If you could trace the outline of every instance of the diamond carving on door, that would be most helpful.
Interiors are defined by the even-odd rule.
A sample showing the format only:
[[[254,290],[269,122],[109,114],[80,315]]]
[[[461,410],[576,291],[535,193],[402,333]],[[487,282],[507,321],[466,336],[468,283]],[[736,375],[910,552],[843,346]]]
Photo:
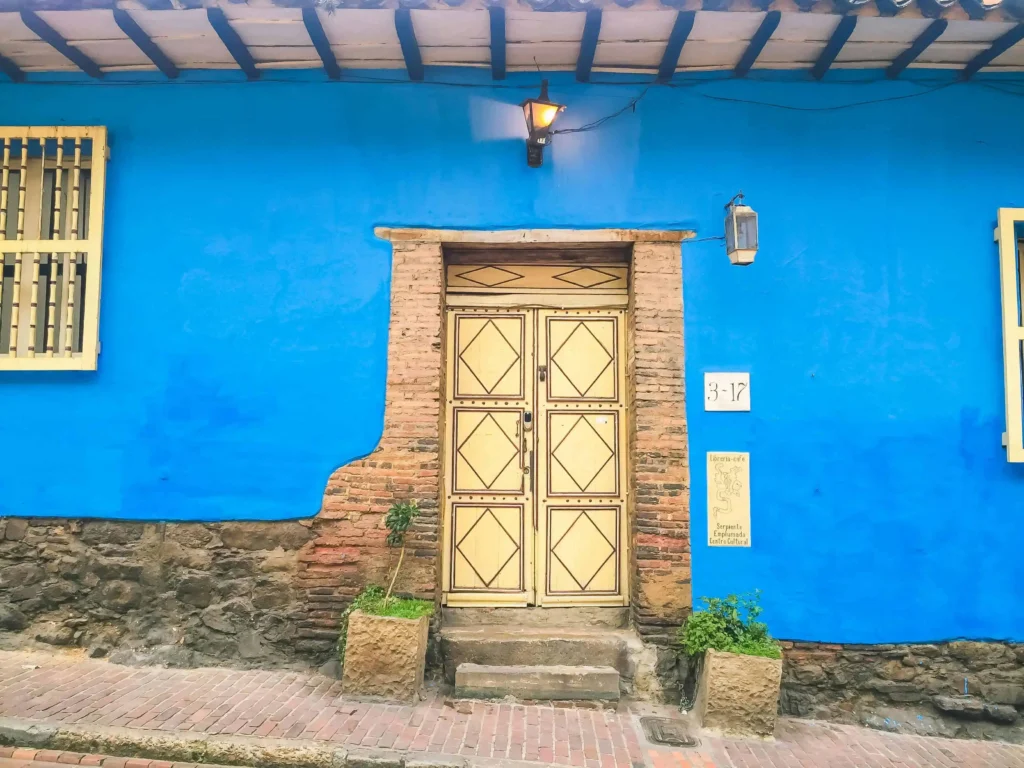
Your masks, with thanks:
[[[614,319],[579,318],[570,317],[548,317],[547,330],[550,349],[550,376],[548,380],[547,395],[550,400],[578,399],[597,400],[614,400],[617,396],[618,372],[616,362],[617,354],[616,323]]]
[[[580,508],[576,507],[549,507],[547,526],[552,543],[549,549],[546,586],[548,594],[575,594],[616,593],[619,570],[616,558],[619,551],[619,507]]]
[[[490,591],[521,591],[523,587],[521,548],[523,536],[523,509],[521,505],[499,505],[483,506],[455,505],[453,512],[453,537],[455,541],[452,574],[452,587],[457,590]]]
[[[518,492],[522,490],[523,471],[520,465],[521,451],[519,434],[522,415],[520,410],[478,409],[460,409],[454,411],[454,435],[456,450],[454,480],[454,490],[458,492],[481,491],[497,492],[508,491]]]
[[[625,532],[626,521],[624,367],[624,309],[569,310],[468,308],[448,310],[446,396],[444,598],[447,605],[622,605],[627,603]],[[582,270],[552,270],[549,280],[571,277],[585,283],[607,277]],[[491,282],[505,278],[495,270],[459,273],[459,279]]]
[[[459,397],[523,397],[523,384],[522,354],[524,331],[524,320],[523,316],[513,317],[464,316],[457,319],[455,344],[458,351],[455,374],[455,394]]]
[[[548,493],[552,495],[575,494],[602,495],[617,495],[618,489],[617,412],[578,413],[574,410],[548,413],[548,434],[551,446],[548,473]]]

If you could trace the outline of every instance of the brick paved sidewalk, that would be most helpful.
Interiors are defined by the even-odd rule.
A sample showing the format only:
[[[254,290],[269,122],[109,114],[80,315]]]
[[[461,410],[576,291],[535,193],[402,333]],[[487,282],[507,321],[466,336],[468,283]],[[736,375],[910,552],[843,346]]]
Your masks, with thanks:
[[[0,652],[0,715],[58,725],[119,726],[166,734],[228,734],[327,741],[351,749],[361,747],[460,756],[482,764],[498,759],[598,768],[877,768],[943,767],[1024,768],[1024,746],[897,735],[848,726],[784,719],[773,742],[702,738],[700,749],[678,750],[648,745],[638,724],[639,708],[621,707],[618,711],[480,702],[449,702],[435,692],[417,706],[365,702],[341,697],[339,682],[311,673],[217,669],[187,670],[124,667],[72,656]]]

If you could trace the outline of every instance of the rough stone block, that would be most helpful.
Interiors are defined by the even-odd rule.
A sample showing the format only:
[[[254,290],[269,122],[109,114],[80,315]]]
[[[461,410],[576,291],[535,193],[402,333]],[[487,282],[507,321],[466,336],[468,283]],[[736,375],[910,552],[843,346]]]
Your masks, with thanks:
[[[28,623],[26,616],[20,610],[13,606],[5,603],[0,603],[0,630],[16,631],[24,629]]]
[[[404,768],[465,768],[467,761],[463,758],[446,755],[431,755],[427,754],[407,757],[404,762]]]
[[[343,691],[349,695],[379,696],[398,700],[411,700],[416,698],[423,683],[428,632],[428,620],[426,616],[415,620],[399,618],[371,616],[359,611],[355,611],[349,616],[343,677]]]
[[[1024,704],[1024,686],[1018,684],[1008,683],[990,683],[985,686],[985,698],[995,704],[999,704],[1017,706]],[[2,626],[2,620],[0,620],[0,626]]]
[[[938,710],[962,719],[982,719],[986,707],[982,701],[972,696],[936,696],[931,700]]]
[[[773,736],[776,722],[780,690],[782,659],[771,659],[709,650],[705,653],[694,710],[702,727],[725,734],[740,736]]]
[[[355,749],[347,752],[346,768],[402,768],[403,762],[403,757],[401,752],[389,750]]]
[[[997,723],[1006,724],[1012,724],[1016,722],[1018,718],[1018,713],[1015,707],[1007,705],[995,704],[985,704],[984,709],[984,714],[987,719]]]

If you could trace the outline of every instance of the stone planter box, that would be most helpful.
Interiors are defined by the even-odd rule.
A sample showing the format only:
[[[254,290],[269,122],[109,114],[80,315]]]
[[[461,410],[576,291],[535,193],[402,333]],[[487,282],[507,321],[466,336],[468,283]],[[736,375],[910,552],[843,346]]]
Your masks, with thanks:
[[[360,611],[355,611],[349,616],[343,674],[343,691],[347,695],[384,697],[390,699],[409,701],[416,699],[423,684],[429,623],[428,617],[412,619],[372,616]]]
[[[780,691],[782,660],[708,650],[705,654],[699,678],[694,710],[700,726],[724,734],[739,736],[772,736],[775,728]]]

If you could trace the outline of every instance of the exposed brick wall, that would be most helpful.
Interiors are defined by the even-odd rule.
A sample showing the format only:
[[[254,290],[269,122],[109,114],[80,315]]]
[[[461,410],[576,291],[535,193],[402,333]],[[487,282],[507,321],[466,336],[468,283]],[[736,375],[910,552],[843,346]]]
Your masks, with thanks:
[[[305,617],[299,626],[300,647],[307,650],[326,649],[336,642],[340,612],[366,584],[385,584],[394,554],[386,547],[383,516],[396,500],[417,500],[422,512],[410,535],[406,558],[396,590],[433,600],[438,590],[440,418],[442,358],[442,255],[439,243],[394,243],[385,418],[382,441],[370,456],[338,469],[328,481],[320,514],[314,521],[315,539],[301,552],[298,582],[305,595]]]
[[[651,642],[667,642],[692,605],[689,509],[689,467],[685,406],[681,254],[679,244],[638,242],[634,248],[630,324],[632,332],[630,399],[633,407],[633,433],[631,437],[633,504],[633,572],[632,609],[637,630]]]

